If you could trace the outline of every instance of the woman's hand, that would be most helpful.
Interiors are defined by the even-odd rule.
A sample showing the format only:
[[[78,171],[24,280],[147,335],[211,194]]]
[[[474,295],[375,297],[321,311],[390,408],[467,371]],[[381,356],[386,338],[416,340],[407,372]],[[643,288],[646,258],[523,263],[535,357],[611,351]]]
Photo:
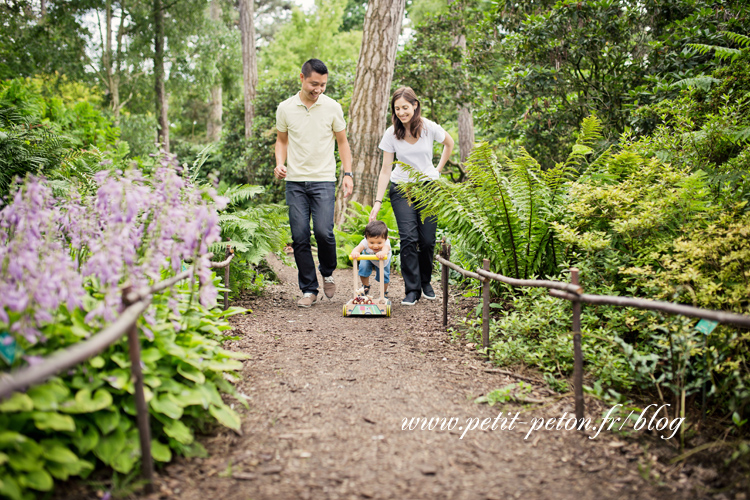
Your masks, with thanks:
[[[377,216],[379,212],[380,208],[380,203],[376,203],[373,207],[370,213],[368,222],[371,222],[377,220]]]

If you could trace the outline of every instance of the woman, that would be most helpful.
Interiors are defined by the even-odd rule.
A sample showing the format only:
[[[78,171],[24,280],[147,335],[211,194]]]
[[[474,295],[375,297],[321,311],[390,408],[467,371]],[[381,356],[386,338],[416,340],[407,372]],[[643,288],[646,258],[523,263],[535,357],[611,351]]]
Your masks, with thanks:
[[[394,156],[400,161],[411,166],[431,180],[436,180],[451,154],[454,144],[452,137],[438,124],[421,117],[421,106],[413,90],[408,87],[402,87],[394,92],[391,101],[392,126],[387,129],[379,145],[383,152],[383,162],[378,181],[377,194],[368,220],[375,220],[380,209],[385,191],[388,186],[391,204],[397,221],[401,247],[400,254],[401,270],[405,285],[405,296],[401,305],[415,305],[422,296],[430,300],[437,299],[430,283],[433,266],[434,249],[436,237],[437,220],[434,216],[422,221],[421,210],[402,193],[398,185],[409,181],[409,175],[400,165],[393,169]],[[433,166],[433,142],[443,143],[444,147],[437,167]]]

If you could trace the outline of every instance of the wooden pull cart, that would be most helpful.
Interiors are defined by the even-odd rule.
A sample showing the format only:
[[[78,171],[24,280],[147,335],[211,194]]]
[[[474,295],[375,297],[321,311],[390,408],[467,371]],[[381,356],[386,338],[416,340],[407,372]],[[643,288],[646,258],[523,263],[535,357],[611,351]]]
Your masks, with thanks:
[[[385,297],[384,274],[384,270],[385,260],[378,259],[376,255],[360,255],[357,259],[353,259],[353,289],[354,297],[343,306],[343,316],[382,316],[391,317],[391,301]],[[358,268],[360,260],[375,260],[379,261],[379,270],[380,298],[374,298],[367,296],[361,296],[356,293],[359,287],[359,279]]]

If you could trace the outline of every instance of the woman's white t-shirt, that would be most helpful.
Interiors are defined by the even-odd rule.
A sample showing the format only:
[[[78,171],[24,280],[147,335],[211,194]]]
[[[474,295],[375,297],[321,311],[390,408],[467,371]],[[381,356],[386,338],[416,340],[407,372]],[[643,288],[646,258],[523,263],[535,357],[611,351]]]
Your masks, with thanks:
[[[429,178],[435,180],[441,176],[433,164],[433,142],[442,143],[445,139],[446,132],[441,126],[427,119],[422,118],[423,124],[421,135],[415,144],[411,144],[404,140],[398,140],[395,135],[393,125],[387,129],[379,145],[380,149],[386,152],[395,153],[396,159],[411,166]],[[391,172],[390,182],[399,183],[410,181],[408,173],[404,171],[400,164]]]

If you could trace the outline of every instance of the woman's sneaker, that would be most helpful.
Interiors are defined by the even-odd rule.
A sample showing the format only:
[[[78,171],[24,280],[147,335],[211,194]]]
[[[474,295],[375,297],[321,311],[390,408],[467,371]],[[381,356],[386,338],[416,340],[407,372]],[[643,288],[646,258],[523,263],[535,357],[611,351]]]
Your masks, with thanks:
[[[436,300],[436,295],[431,285],[431,284],[428,283],[422,287],[422,296],[425,298],[429,300]]]
[[[403,300],[402,299],[401,305],[405,305],[410,306],[414,305],[418,302],[419,296],[418,298],[417,292],[408,292]]]

